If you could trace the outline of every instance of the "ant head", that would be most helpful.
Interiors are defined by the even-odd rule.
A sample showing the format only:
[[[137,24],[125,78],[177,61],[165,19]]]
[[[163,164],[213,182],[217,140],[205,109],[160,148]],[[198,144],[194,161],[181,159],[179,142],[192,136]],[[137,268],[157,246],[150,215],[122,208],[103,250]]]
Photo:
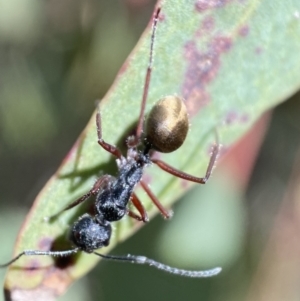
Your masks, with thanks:
[[[163,98],[158,101],[154,106],[150,112],[147,119],[146,124],[146,128],[145,132],[146,138],[146,144],[149,144],[151,148],[155,150],[163,153],[167,153],[172,152],[179,148],[183,143],[187,135],[189,127],[189,123],[187,111],[186,107],[182,99],[178,96],[174,95],[170,95]]]
[[[73,227],[71,229],[70,235],[70,239],[76,247],[80,248],[83,251],[90,253],[97,249],[108,245],[111,235],[111,227],[110,223],[104,221],[101,217],[97,216],[94,218],[87,214],[84,214],[78,221],[74,223]]]

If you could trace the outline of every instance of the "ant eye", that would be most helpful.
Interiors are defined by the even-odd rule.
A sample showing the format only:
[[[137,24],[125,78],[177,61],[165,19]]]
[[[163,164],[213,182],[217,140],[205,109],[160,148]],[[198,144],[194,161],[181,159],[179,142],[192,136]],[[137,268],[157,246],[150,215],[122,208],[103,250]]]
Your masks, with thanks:
[[[150,144],[151,148],[155,150],[163,153],[167,153],[172,152],[179,148],[183,143],[187,135],[189,124],[188,116],[185,104],[181,98],[177,96],[171,96],[171,95],[163,98],[158,101],[154,106],[150,112],[147,119],[146,126],[146,143]]]

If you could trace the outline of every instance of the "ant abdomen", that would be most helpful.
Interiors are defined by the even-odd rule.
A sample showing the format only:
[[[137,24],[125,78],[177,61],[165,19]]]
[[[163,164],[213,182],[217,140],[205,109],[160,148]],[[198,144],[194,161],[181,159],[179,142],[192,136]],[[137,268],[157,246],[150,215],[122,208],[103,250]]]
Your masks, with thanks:
[[[189,122],[188,117],[187,110],[182,98],[178,96],[174,95],[169,95],[159,100],[154,106],[150,112],[147,119],[146,124],[146,143],[153,149],[159,152],[165,153],[169,153],[174,151],[180,147],[183,143],[186,138],[189,127]]]
[[[74,224],[71,229],[70,234],[70,240],[75,246],[88,253],[92,253],[95,250],[105,246],[108,246],[111,235],[111,224],[99,216],[92,218],[89,214],[85,214],[77,220]]]

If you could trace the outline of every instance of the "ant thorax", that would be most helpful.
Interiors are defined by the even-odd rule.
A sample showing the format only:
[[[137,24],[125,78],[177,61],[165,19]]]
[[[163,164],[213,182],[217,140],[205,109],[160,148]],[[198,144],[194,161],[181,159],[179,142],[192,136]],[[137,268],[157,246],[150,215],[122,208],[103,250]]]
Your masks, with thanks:
[[[95,204],[96,211],[103,216],[105,220],[111,222],[119,220],[127,213],[127,207],[136,185],[141,181],[145,167],[151,164],[151,160],[149,155],[149,151],[141,151],[136,149],[136,147],[129,147],[127,153],[127,157],[122,156],[116,160],[119,171],[116,178],[108,175],[98,192]]]

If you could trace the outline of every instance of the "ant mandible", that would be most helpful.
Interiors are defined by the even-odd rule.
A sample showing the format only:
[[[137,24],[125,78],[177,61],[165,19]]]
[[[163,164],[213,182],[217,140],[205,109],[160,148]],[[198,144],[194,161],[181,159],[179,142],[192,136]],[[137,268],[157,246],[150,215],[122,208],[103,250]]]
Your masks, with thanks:
[[[169,218],[171,214],[165,209],[142,179],[144,168],[153,163],[165,171],[177,177],[204,185],[209,178],[216,160],[219,148],[218,144],[214,145],[212,153],[205,177],[201,178],[195,177],[178,170],[157,159],[151,158],[153,150],[164,153],[173,152],[183,144],[189,128],[189,122],[186,108],[182,99],[177,96],[167,96],[158,101],[152,109],[147,119],[145,133],[143,135],[144,112],[147,99],[152,70],[154,41],[160,12],[160,7],[155,12],[153,21],[149,61],[146,75],[139,119],[135,135],[128,137],[126,142],[128,147],[127,155],[125,158],[118,148],[104,141],[102,137],[101,116],[99,109],[96,115],[96,120],[98,143],[101,147],[116,157],[119,172],[116,178],[110,175],[104,175],[97,180],[89,192],[63,209],[63,211],[70,209],[85,201],[91,196],[95,196],[94,209],[95,213],[93,216],[87,213],[81,216],[72,226],[70,232],[70,240],[76,248],[64,251],[53,251],[25,250],[9,262],[0,266],[1,268],[9,266],[24,255],[43,255],[64,257],[82,251],[96,255],[109,260],[124,261],[139,264],[145,264],[170,273],[190,277],[208,277],[216,275],[222,270],[218,267],[213,269],[201,271],[192,271],[175,268],[153,260],[144,256],[127,255],[123,256],[104,255],[94,251],[109,245],[112,230],[111,223],[122,219],[125,214],[139,221],[148,222],[147,214],[142,204],[134,192],[135,186],[139,183],[165,218]],[[140,216],[127,208],[130,200],[138,211]]]

